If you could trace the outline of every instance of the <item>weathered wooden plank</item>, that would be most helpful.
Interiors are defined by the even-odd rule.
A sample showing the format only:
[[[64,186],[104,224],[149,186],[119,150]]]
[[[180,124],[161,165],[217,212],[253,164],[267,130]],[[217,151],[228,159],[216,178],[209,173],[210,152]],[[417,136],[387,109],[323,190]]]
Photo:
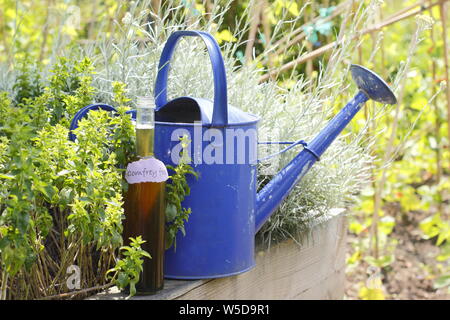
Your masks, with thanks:
[[[342,299],[344,291],[345,271],[345,240],[346,234],[345,219],[344,215],[338,215],[327,222],[314,228],[312,232],[312,239],[300,247],[291,240],[286,241],[273,247],[268,251],[258,251],[256,261],[256,267],[250,271],[236,276],[213,280],[199,286],[177,297],[177,299]]]
[[[136,295],[130,299],[137,300],[171,300],[175,299],[179,296],[196,288],[197,287],[202,285],[212,280],[209,279],[205,280],[164,280],[164,289],[156,294],[154,295]],[[120,290],[116,287],[111,287],[111,288],[92,297],[88,298],[90,300],[120,300],[124,299],[128,296],[120,292]]]
[[[274,245],[268,250],[257,249],[256,260],[256,267],[245,273],[235,276],[218,279],[206,280],[165,280],[165,289],[155,295],[147,296],[136,296],[131,299],[142,300],[167,299],[197,299],[201,300],[210,299],[236,300],[243,299],[340,299],[344,296],[345,266],[346,220],[342,209],[331,212],[335,215],[329,220],[312,228],[310,237],[306,237],[301,246],[290,240]],[[108,291],[97,295],[90,299],[124,299],[127,295],[121,294],[116,288],[112,288]]]

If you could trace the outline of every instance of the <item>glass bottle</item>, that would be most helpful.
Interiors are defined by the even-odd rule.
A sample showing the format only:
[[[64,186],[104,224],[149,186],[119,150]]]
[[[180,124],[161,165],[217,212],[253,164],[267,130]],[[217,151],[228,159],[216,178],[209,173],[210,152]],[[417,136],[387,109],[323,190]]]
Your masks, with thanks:
[[[163,288],[163,260],[165,247],[164,243],[165,235],[165,182],[143,182],[129,183],[128,188],[124,198],[124,206],[125,216],[123,236],[125,245],[129,245],[129,237],[136,237],[140,235],[146,241],[141,247],[151,255],[151,259],[144,257],[143,270],[140,275],[140,279],[136,286],[136,294],[152,294]],[[134,164],[150,159],[156,159],[153,153],[154,141],[154,100],[150,97],[139,97],[137,103],[136,136],[136,158]]]

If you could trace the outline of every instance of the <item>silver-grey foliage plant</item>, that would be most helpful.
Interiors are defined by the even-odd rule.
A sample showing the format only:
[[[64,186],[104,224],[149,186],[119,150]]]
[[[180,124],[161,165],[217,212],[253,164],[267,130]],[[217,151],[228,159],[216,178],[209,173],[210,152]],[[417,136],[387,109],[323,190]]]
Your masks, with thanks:
[[[336,37],[339,44],[334,50],[326,66],[320,70],[318,77],[314,82],[293,73],[290,80],[294,82],[290,89],[281,88],[275,80],[259,83],[259,78],[263,71],[253,63],[241,66],[237,63],[236,52],[248,28],[249,19],[237,21],[238,28],[234,32],[235,42],[224,42],[222,49],[227,71],[229,103],[241,109],[261,117],[259,128],[260,140],[282,141],[311,140],[325,125],[335,111],[342,107],[346,99],[356,92],[347,76],[352,54],[359,44],[353,36],[370,14],[370,8],[361,4],[355,13],[346,12],[352,22],[344,21]],[[135,1],[122,19],[115,21],[115,30],[110,37],[101,32],[96,40],[83,46],[79,54],[88,56],[93,60],[96,70],[94,84],[98,89],[97,102],[109,103],[113,97],[111,82],[116,81],[126,82],[129,97],[135,100],[136,95],[152,95],[161,51],[167,38],[174,31],[183,29],[208,31],[213,34],[220,30],[223,16],[231,2],[215,2],[212,14],[207,16],[191,13],[177,1],[167,1],[158,16],[150,10],[150,1]],[[358,135],[345,134],[340,136],[326,152],[321,159],[294,189],[292,193],[260,231],[260,235],[266,240],[296,237],[299,233],[327,218],[331,208],[343,207],[351,203],[363,185],[370,179],[371,159],[367,149],[371,142],[362,132]],[[198,97],[212,98],[213,91],[211,66],[203,43],[198,39],[184,39],[177,47],[169,76],[168,98],[188,95]],[[260,165],[259,185],[265,183],[300,151],[299,147],[278,157],[271,158]],[[260,157],[278,151],[266,146],[259,148]],[[291,23],[286,19],[275,26],[273,38],[277,38],[280,26]],[[271,53],[270,46],[255,62]],[[337,103],[336,97],[342,98]]]

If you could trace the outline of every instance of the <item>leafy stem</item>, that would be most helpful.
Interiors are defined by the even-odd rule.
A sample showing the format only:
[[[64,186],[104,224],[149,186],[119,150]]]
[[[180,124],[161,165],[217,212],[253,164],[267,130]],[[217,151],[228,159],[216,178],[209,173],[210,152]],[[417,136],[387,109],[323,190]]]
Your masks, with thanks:
[[[143,269],[144,257],[151,259],[151,255],[140,247],[146,242],[141,236],[134,238],[130,237],[130,246],[121,246],[120,251],[123,258],[118,260],[114,268],[110,269],[106,272],[106,278],[116,285],[121,289],[125,289],[129,286],[129,294],[128,298],[136,294],[136,285],[140,278],[140,273]]]
[[[181,231],[184,237],[185,233],[184,223],[189,220],[188,219],[192,209],[182,207],[182,202],[190,193],[190,188],[187,179],[187,175],[192,175],[198,179],[198,175],[189,164],[190,160],[187,154],[186,149],[190,142],[187,136],[183,136],[180,141],[182,147],[180,163],[175,167],[167,165],[168,169],[172,170],[174,174],[170,176],[170,183],[166,184],[166,249],[172,248],[172,244],[176,250],[176,236],[179,231]]]

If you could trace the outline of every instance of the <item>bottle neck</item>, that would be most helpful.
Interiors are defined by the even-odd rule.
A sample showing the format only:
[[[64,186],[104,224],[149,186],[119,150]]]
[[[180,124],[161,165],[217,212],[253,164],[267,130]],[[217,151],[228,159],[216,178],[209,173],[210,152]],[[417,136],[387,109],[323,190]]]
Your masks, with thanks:
[[[137,156],[141,158],[153,156],[154,139],[155,117],[154,101],[152,97],[139,97],[137,103],[136,126],[136,138]]]
[[[154,155],[154,126],[149,127],[151,126],[141,127],[137,126],[136,129],[136,141],[137,155],[139,158],[150,157]]]

